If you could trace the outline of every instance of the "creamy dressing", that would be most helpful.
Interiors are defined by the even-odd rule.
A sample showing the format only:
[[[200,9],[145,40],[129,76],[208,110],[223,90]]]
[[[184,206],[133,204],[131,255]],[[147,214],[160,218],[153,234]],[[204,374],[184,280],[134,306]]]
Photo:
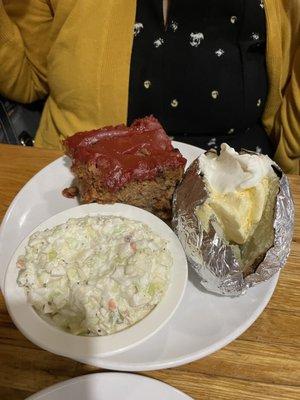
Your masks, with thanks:
[[[27,292],[28,300],[40,315],[49,317],[55,325],[74,334],[85,335],[108,335],[129,327],[145,317],[161,300],[169,284],[170,269],[173,262],[172,257],[167,247],[167,242],[154,233],[148,226],[140,222],[116,216],[89,216],[84,218],[70,219],[65,223],[51,229],[34,233],[30,238],[24,255],[19,258],[17,265],[20,269],[17,281]]]

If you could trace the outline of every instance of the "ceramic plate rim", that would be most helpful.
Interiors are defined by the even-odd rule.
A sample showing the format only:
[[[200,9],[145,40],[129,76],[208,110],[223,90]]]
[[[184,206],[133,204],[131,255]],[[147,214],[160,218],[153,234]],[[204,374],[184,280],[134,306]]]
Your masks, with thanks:
[[[55,164],[60,162],[63,157],[64,159],[64,156],[60,156],[40,170],[35,174],[27,181],[24,184],[21,188],[17,193],[11,202],[1,222],[0,227],[0,250],[1,248],[1,240],[3,233],[4,229],[11,214],[13,210],[16,206],[17,202],[27,188],[35,179],[41,175],[42,175]],[[7,263],[7,264],[4,268],[5,270],[3,274],[2,272],[2,277],[0,283],[0,288],[4,293],[4,282],[6,273],[9,263]],[[16,247],[16,250],[20,244],[21,244],[22,240],[21,240]]]
[[[88,380],[93,379],[104,379],[108,376],[114,377],[118,378],[119,375],[124,376],[136,379],[145,381],[152,382],[157,385],[165,387],[177,394],[181,395],[183,400],[193,400],[190,396],[176,388],[158,379],[138,374],[122,372],[105,372],[97,372],[79,376],[54,384],[40,391],[29,396],[24,400],[43,400],[43,396],[50,394],[55,391],[67,386],[75,384],[80,381]]]
[[[78,359],[76,360],[78,361],[104,368],[123,371],[148,371],[158,369],[170,368],[182,365],[199,359],[209,355],[219,350],[234,340],[251,326],[260,315],[267,305],[275,289],[280,274],[278,273],[272,277],[269,282],[261,302],[247,320],[230,334],[226,336],[212,345],[205,347],[198,351],[188,352],[182,355],[168,356],[162,360],[145,362],[139,364],[129,361],[123,362],[111,360],[108,358],[98,359],[97,362]],[[0,243],[2,237],[5,225],[16,205],[17,200],[21,197],[27,186],[36,179],[36,177],[48,172],[56,164],[61,163],[65,156],[61,156],[50,163],[28,180],[16,195],[12,201],[2,221],[0,228]],[[188,151],[193,154],[196,153],[201,154],[204,150],[192,145],[183,142],[173,141],[173,145],[180,148],[180,150],[184,156],[191,157],[187,152]],[[7,263],[3,268],[7,270]],[[4,282],[2,278],[0,283]]]
[[[209,346],[199,351],[194,352],[184,356],[179,356],[163,362],[154,362],[127,364],[124,362],[110,362],[109,358],[107,359],[103,359],[99,358],[99,362],[86,362],[89,360],[78,359],[78,361],[110,370],[115,370],[132,372],[160,370],[165,369],[178,367],[199,360],[212,354],[223,348],[232,342],[245,332],[259,317],[268,304],[274,292],[280,275],[279,271],[271,279],[272,283],[268,289],[263,300],[260,305],[247,320],[234,331],[222,339]]]
[[[73,207],[56,214],[42,222],[29,233],[18,246],[13,255],[6,270],[4,283],[4,296],[9,314],[17,327],[29,340],[48,351],[71,358],[86,357],[108,357],[128,350],[144,342],[160,330],[170,319],[174,314],[182,300],[186,288],[188,272],[186,258],[182,246],[173,231],[160,219],[149,212],[133,206],[117,203],[110,205],[102,205],[93,203]],[[168,246],[173,256],[173,264],[170,285],[161,301],[146,317],[131,327],[115,334],[101,337],[81,337],[64,332],[50,325],[41,318],[37,314],[27,302],[23,289],[18,287],[15,280],[17,272],[15,265],[18,255],[22,253],[30,235],[36,231],[54,226],[72,217],[80,217],[84,215],[118,215],[144,222],[163,237],[168,239]],[[17,299],[22,300],[17,304],[13,301]],[[68,341],[68,350],[63,344]],[[21,304],[20,311],[17,307]]]

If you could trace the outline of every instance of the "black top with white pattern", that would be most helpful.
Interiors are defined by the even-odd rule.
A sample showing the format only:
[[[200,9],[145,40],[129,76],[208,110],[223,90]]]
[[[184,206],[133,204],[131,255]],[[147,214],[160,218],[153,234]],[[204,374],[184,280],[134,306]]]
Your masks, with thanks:
[[[162,0],[137,0],[136,21],[134,28],[134,40],[131,61],[128,112],[128,124],[137,118],[152,114],[159,119],[169,135],[176,139],[205,147],[216,146],[225,141],[237,149],[241,147],[257,150],[261,149],[265,153],[272,154],[272,147],[265,132],[260,123],[268,88],[265,54],[266,32],[264,7],[262,0],[210,0],[205,2],[197,0],[171,0],[166,27],[163,20]]]

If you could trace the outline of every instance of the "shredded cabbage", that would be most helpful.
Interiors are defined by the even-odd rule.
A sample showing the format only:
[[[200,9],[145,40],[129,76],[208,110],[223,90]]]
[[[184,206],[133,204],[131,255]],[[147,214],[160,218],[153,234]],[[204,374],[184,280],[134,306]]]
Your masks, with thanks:
[[[125,329],[145,317],[161,300],[168,286],[170,271],[173,261],[166,242],[156,234],[146,225],[140,222],[116,216],[89,216],[82,218],[70,219],[65,223],[51,229],[34,233],[30,238],[24,255],[19,258],[17,264],[20,269],[17,281],[27,292],[28,300],[40,315],[46,316],[57,326],[74,334],[83,335],[107,335]]]

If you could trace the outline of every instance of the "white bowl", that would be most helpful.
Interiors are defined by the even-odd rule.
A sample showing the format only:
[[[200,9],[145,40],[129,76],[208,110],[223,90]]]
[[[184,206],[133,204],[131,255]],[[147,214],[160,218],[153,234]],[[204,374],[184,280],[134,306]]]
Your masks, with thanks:
[[[93,203],[72,208],[55,215],[38,226],[24,239],[15,252],[10,262],[6,272],[4,287],[4,295],[9,314],[20,331],[30,340],[37,345],[51,352],[72,358],[97,357],[107,357],[125,351],[139,344],[149,338],[161,329],[174,314],[182,299],[186,287],[188,271],[186,257],[182,247],[176,235],[166,224],[154,215],[139,208],[123,204],[103,205]],[[79,218],[88,215],[116,215],[140,221],[150,226],[153,231],[168,242],[168,248],[173,258],[173,265],[171,270],[169,287],[161,301],[146,317],[134,325],[120,332],[111,335],[99,337],[89,337],[77,336],[63,331],[51,325],[41,318],[27,301],[26,294],[23,288],[17,285],[18,270],[16,266],[16,262],[19,256],[24,253],[30,235],[36,231],[54,227],[65,222],[70,218]]]

